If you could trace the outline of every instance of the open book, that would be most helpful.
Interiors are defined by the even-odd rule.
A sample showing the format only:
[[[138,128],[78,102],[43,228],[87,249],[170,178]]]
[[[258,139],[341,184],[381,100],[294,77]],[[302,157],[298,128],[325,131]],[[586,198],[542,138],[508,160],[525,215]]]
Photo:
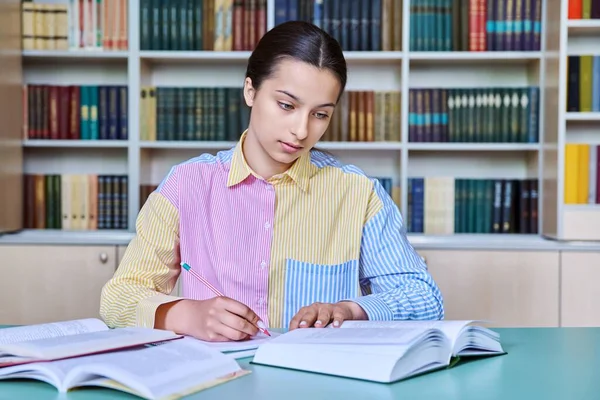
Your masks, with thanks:
[[[181,338],[182,336],[169,331],[145,328],[132,328],[110,329],[99,319],[83,319],[0,329],[0,367],[42,361],[47,361],[129,348],[151,343]]]
[[[147,399],[177,399],[247,374],[249,371],[242,370],[235,359],[207,346],[196,340],[186,337],[182,339],[158,343],[116,352],[111,352],[48,362],[31,363],[0,368],[0,379],[33,379],[43,381],[54,386],[63,394],[71,389],[93,386],[104,387],[122,391]]]
[[[453,357],[479,356],[505,354],[498,334],[486,328],[474,325],[473,321],[393,321],[389,322],[367,321],[345,321],[340,328],[307,328],[293,330],[259,346],[252,363],[380,382],[393,382],[430,371],[450,366]]]
[[[247,340],[241,341],[211,342],[199,340],[198,341],[210,347],[218,350],[227,355],[236,359],[239,359],[253,356],[259,346],[267,342],[280,335],[280,333],[272,331],[270,336],[260,333],[253,337]]]

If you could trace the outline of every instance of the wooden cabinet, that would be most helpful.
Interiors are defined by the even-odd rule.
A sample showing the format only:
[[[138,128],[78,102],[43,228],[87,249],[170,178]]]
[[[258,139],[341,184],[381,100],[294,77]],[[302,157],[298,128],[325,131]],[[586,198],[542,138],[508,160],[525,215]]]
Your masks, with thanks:
[[[0,282],[0,324],[29,324],[99,316],[100,293],[103,286],[113,275],[116,267],[116,246],[88,246],[24,245],[0,245],[0,271],[2,278]]]
[[[600,253],[596,252],[574,252],[566,251],[561,253],[561,296],[560,301],[562,326],[571,327],[592,326],[596,327],[600,326]]]
[[[425,257],[430,271],[442,291],[445,302],[446,319],[478,319],[491,321],[491,326],[500,327],[516,327],[559,326],[558,304],[559,300],[559,251],[493,251],[461,250],[419,250],[420,255]]]
[[[600,297],[598,287],[600,280],[600,253],[594,252],[443,249],[417,249],[426,260],[429,270],[441,289],[444,297],[446,319],[478,319],[491,321],[490,326],[503,327],[584,326],[600,326]],[[29,324],[89,317],[99,317],[100,290],[113,275],[124,255],[126,246],[4,244],[0,246],[0,324]],[[174,295],[181,295],[179,284],[173,290]]]

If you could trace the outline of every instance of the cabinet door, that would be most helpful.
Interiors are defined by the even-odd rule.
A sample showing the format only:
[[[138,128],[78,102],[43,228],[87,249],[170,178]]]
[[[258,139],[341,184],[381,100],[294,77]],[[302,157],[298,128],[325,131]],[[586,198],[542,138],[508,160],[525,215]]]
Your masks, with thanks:
[[[559,252],[507,251],[439,250],[423,250],[418,252],[426,259],[430,271],[440,288],[444,297],[446,319],[478,319],[490,321],[490,326],[501,327],[517,327],[558,326],[559,322],[558,310],[559,292]]]
[[[561,326],[570,327],[600,327],[600,254],[592,252],[561,252]]]
[[[51,246],[7,245],[0,247],[0,266],[2,278],[0,282],[0,324],[30,324],[91,317],[99,317],[100,296],[103,285],[113,276],[116,265],[116,246]]]

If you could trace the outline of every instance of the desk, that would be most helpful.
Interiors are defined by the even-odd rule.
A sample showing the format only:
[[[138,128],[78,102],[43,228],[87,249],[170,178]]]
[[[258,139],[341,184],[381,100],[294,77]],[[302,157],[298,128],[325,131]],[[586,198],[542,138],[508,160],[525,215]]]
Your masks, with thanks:
[[[496,329],[500,334],[507,355],[460,364],[451,369],[435,372],[392,384],[380,384],[248,364],[250,359],[239,360],[241,365],[252,370],[251,374],[192,395],[188,399],[226,400],[233,399],[287,400],[304,399],[391,399],[491,400],[544,399],[579,400],[600,398],[600,328],[532,328],[528,329]],[[137,397],[110,390],[100,389],[85,389],[62,396],[50,385],[33,381],[0,381],[0,400],[29,399],[43,400],[52,399],[79,400],[136,399]]]

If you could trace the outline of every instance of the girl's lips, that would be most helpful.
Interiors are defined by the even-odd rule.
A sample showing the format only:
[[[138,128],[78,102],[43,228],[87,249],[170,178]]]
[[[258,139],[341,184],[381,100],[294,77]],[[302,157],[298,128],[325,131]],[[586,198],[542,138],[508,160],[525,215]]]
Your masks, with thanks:
[[[303,148],[301,146],[297,146],[287,142],[280,141],[283,151],[287,152],[288,153],[294,153],[299,151]]]

